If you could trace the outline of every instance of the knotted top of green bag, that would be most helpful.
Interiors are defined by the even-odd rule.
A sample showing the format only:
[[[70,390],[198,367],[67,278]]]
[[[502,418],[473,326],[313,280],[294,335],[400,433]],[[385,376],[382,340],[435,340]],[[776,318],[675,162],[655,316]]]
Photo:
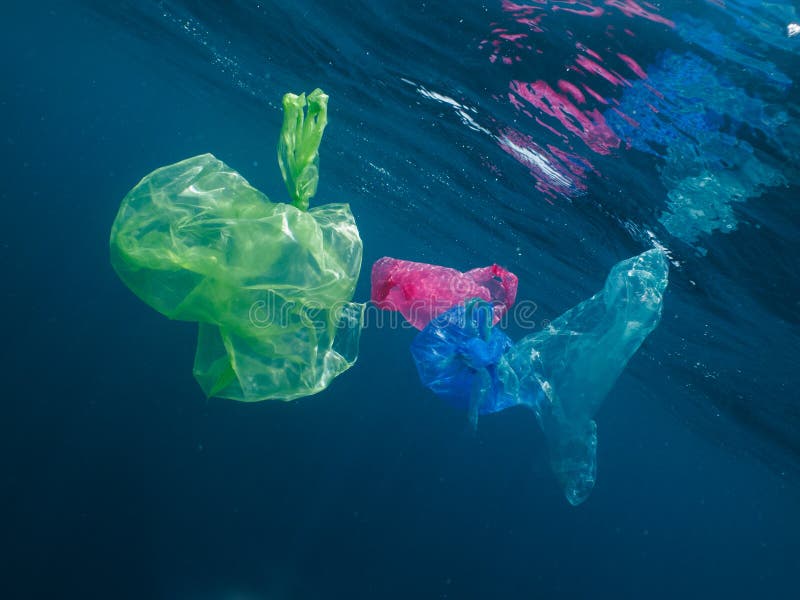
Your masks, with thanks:
[[[288,94],[284,97],[284,121],[278,146],[279,163],[292,203],[274,203],[253,187],[241,175],[208,153],[151,172],[125,196],[111,231],[111,262],[121,279],[142,300],[169,318],[201,322],[194,372],[206,394],[242,400],[291,399],[320,391],[356,360],[362,306],[350,303],[360,270],[362,243],[348,204],[329,204],[307,210],[318,183],[318,147],[326,124],[327,96],[317,89],[308,98],[308,115],[304,114],[305,96]]]

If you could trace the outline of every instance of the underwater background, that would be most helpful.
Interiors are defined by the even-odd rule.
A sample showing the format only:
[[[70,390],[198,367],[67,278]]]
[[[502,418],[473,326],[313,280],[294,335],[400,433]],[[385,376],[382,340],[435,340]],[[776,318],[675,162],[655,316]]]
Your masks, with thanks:
[[[794,598],[800,561],[800,194],[800,12],[790,0],[699,0],[650,3],[627,0],[535,0],[468,2],[6,2],[0,104],[4,225],[0,239],[4,323],[2,436],[3,598],[313,599],[318,598]],[[408,349],[415,331],[366,323],[358,363],[319,395],[288,403],[206,400],[192,376],[195,324],[169,321],[139,301],[117,278],[109,264],[107,236],[121,199],[147,172],[190,156],[211,151],[276,201],[285,197],[275,158],[282,94],[319,88],[331,95],[316,203],[350,202],[365,244],[357,301],[369,299],[369,267],[383,255],[467,269],[497,262],[520,276],[519,297],[537,306],[527,324],[509,323],[508,333],[518,339],[599,290],[611,265],[656,245],[666,250],[672,266],[661,323],[629,364],[598,415],[598,481],[591,498],[578,508],[568,505],[550,472],[542,434],[532,413],[520,407],[482,418],[475,436],[458,413],[421,386]]]

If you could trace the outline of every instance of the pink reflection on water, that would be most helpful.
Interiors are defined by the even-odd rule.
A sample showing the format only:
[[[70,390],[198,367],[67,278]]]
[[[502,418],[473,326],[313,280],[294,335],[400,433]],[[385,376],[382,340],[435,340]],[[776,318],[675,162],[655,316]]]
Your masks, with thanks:
[[[658,7],[639,0],[501,0],[502,10],[509,15],[509,21],[495,25],[491,39],[481,42],[481,47],[491,44],[489,60],[494,63],[523,63],[535,68],[541,54],[546,61],[553,51],[548,42],[538,48],[537,34],[547,31],[550,39],[574,39],[573,56],[559,54],[557,60],[564,70],[552,79],[510,80],[508,99],[519,113],[531,119],[531,124],[550,140],[556,135],[554,143],[537,145],[527,136],[519,132],[497,137],[501,147],[529,169],[537,181],[536,187],[551,196],[555,193],[569,195],[586,190],[585,178],[589,172],[597,172],[587,159],[576,155],[573,146],[579,139],[595,154],[610,155],[622,144],[599,110],[620,104],[616,98],[619,88],[630,86],[633,79],[647,79],[647,74],[637,61],[615,40],[616,32],[624,33],[626,39],[643,33],[635,27],[615,27],[607,22],[604,27],[577,27],[583,18],[625,17],[635,21],[675,27],[672,21],[658,14]],[[634,119],[614,108],[621,117],[634,126],[638,125]],[[607,45],[600,41],[604,36]]]
[[[598,17],[604,14],[604,8],[594,6],[589,2],[583,2],[566,0],[561,2],[553,2],[553,12],[562,11],[589,17]],[[569,8],[561,5],[563,4],[576,5],[582,8]]]
[[[652,4],[645,2],[641,4],[652,10],[648,10],[642,6],[638,4],[633,0],[605,0],[605,5],[616,8],[626,16],[631,17],[640,17],[654,22],[663,24],[674,28],[674,22],[659,15],[651,11],[656,11],[659,9]]]
[[[497,136],[497,142],[502,149],[527,168],[536,181],[535,188],[547,196],[546,200],[552,204],[552,199],[560,195],[570,197],[587,189],[584,181],[586,170],[593,168],[585,159],[551,146],[546,149],[539,145],[529,136],[511,128],[507,128],[500,131]]]
[[[595,100],[604,105],[608,105],[608,101],[590,87],[582,83],[581,85],[587,93],[589,93]]]
[[[586,53],[594,58],[599,61],[602,61],[602,57],[591,49],[590,49],[579,42],[575,44],[577,49]]]
[[[637,17],[669,26],[674,28],[674,22],[658,14],[659,8],[648,2],[638,3],[634,0],[605,0],[601,1],[583,0],[529,0],[529,3],[520,3],[509,0],[502,0],[502,8],[505,12],[514,13],[522,22],[534,14],[541,15],[548,13],[565,12],[587,17],[598,18],[604,15],[606,10],[602,5],[616,9],[625,16],[632,18]],[[537,16],[537,26],[541,21],[541,16]]]
[[[603,116],[597,109],[582,111],[565,96],[552,89],[546,82],[540,80],[530,83],[513,80],[509,83],[512,92],[526,101],[545,114],[558,120],[564,128],[582,140],[590,149],[599,154],[609,154],[611,149],[619,147],[620,141],[607,124]]]
[[[586,103],[586,99],[584,95],[576,86],[569,82],[564,79],[559,80],[557,85],[561,91],[571,96],[574,100],[580,104]]]
[[[615,72],[613,73],[604,68],[598,63],[583,55],[579,55],[576,59],[577,65],[589,72],[600,76],[613,85],[631,85],[628,81]]]
[[[622,53],[617,53],[617,55],[638,77],[642,79],[646,79],[648,77],[644,71],[634,59],[627,55]]]

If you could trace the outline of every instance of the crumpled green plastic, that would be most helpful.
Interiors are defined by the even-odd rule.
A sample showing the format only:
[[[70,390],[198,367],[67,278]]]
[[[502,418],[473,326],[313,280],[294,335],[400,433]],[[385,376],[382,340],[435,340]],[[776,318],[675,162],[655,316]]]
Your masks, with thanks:
[[[351,302],[361,265],[362,241],[348,204],[328,204],[307,210],[318,183],[318,149],[326,122],[328,96],[318,89],[307,96],[288,94],[283,98],[284,121],[278,146],[279,163],[292,203],[273,203],[265,195],[251,186],[241,175],[208,153],[152,171],[125,196],[113,225],[110,240],[112,266],[125,284],[148,305],[170,318],[200,323],[193,373],[206,395],[245,401],[272,399],[289,400],[319,392],[356,361],[364,305]]]

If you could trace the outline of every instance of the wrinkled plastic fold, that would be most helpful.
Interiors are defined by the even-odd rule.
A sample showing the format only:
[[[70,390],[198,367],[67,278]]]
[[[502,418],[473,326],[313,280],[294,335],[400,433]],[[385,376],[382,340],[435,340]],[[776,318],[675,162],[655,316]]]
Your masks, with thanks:
[[[324,130],[327,124],[327,106],[328,96],[318,88],[306,97],[305,94],[286,94],[283,99],[284,120],[278,143],[278,161],[285,184],[293,205],[302,210],[308,209],[310,199],[316,194],[319,175],[319,159],[318,150]]]

